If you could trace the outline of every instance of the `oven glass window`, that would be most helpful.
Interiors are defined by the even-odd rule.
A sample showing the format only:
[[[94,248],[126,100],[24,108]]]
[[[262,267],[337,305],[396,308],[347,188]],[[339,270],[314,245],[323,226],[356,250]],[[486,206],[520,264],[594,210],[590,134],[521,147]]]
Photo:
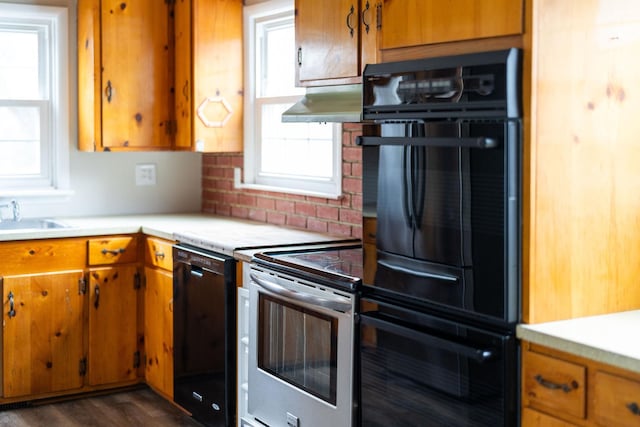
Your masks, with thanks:
[[[338,319],[265,295],[261,294],[259,306],[258,337],[258,367],[263,370],[329,403],[336,405],[337,347]]]

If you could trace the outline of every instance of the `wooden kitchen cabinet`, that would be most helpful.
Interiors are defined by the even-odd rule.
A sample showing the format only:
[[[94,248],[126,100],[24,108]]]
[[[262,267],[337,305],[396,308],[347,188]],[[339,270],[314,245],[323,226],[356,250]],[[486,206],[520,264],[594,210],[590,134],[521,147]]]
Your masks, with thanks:
[[[524,0],[486,0],[482,1],[472,0],[381,0],[382,5],[379,49],[390,49],[457,41],[479,39],[520,34],[524,33]]]
[[[138,377],[138,369],[141,363],[141,356],[138,346],[137,321],[137,300],[140,278],[137,265],[131,264],[112,267],[92,268],[89,272],[89,318],[88,322],[89,338],[88,359],[87,357],[88,384],[92,386],[133,381]]]
[[[296,81],[298,86],[307,86],[330,85],[361,82],[361,74],[365,64],[376,62],[377,7],[378,0],[334,0],[327,2],[320,2],[312,0],[295,0],[295,32],[297,55]]]
[[[144,301],[144,331],[145,377],[146,383],[169,399],[173,399],[173,279],[172,242],[156,238],[147,237],[145,245],[145,278]]]
[[[2,276],[3,300],[2,357],[3,397],[8,398],[43,394],[80,389],[84,383],[80,369],[84,355],[83,339],[84,329],[84,296],[78,289],[84,277],[83,270],[17,275]]]
[[[170,2],[158,2],[154,0],[120,1],[112,0],[78,0],[78,146],[81,151],[159,150],[172,148],[173,128],[172,112],[173,98],[171,28]]]
[[[590,359],[523,341],[522,368],[522,427],[543,427],[590,426],[625,427],[638,425],[640,406],[640,373],[632,372]]]
[[[243,65],[242,0],[175,0],[174,10],[175,30],[175,60],[173,64],[175,71],[175,95],[174,114],[176,121],[175,148],[203,152],[241,152],[243,148]]]

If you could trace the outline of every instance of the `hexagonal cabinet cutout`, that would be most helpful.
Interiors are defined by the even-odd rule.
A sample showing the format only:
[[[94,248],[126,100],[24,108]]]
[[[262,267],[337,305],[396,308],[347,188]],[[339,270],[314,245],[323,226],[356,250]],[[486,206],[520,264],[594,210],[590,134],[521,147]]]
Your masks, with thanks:
[[[223,97],[215,96],[217,97],[209,97],[205,98],[198,108],[197,111],[197,116],[206,127],[224,127],[231,117],[233,113],[232,107],[230,105]]]

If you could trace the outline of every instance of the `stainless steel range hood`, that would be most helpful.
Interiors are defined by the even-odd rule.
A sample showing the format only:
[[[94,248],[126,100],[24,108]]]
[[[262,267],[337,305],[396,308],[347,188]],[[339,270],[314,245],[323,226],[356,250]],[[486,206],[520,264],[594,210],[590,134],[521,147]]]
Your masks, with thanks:
[[[329,86],[323,87],[309,87],[304,97],[283,113],[282,118],[282,122],[360,122],[362,113],[362,84],[354,84],[352,85]]]

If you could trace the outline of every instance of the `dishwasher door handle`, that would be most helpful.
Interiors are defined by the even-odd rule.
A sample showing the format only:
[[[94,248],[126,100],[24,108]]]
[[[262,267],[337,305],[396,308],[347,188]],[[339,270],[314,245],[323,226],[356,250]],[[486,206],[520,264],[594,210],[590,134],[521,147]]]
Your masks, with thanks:
[[[292,299],[293,300],[345,313],[349,312],[353,309],[351,303],[339,298],[323,297],[318,296],[303,292],[292,290],[284,287],[272,281],[266,280],[259,277],[255,274],[251,272],[250,276],[254,283],[266,290],[274,294]]]

